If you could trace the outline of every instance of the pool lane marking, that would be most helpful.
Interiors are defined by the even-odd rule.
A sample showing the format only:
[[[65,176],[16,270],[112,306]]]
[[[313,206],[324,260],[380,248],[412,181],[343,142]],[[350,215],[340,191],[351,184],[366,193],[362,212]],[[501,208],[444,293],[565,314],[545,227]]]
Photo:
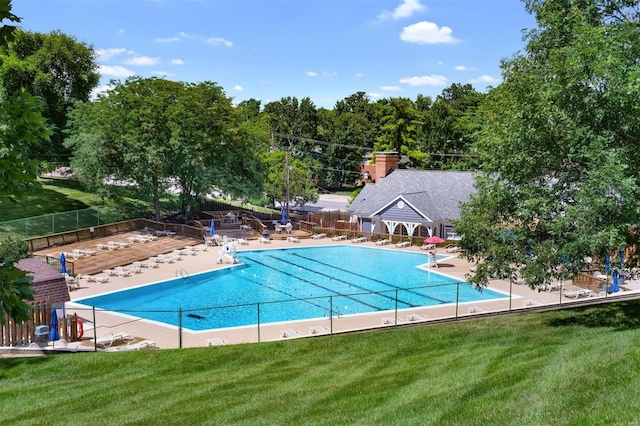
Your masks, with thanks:
[[[293,256],[296,256],[306,260],[314,262],[327,267],[331,268],[354,275],[361,278],[366,279],[382,284],[392,287],[396,289],[415,294],[421,297],[425,297],[439,302],[443,304],[452,302],[447,301],[423,294],[413,290],[409,290],[384,281],[354,272],[350,271],[346,269],[342,268],[301,255],[297,253],[292,253]]]
[[[371,290],[350,282],[342,280],[330,275],[320,272],[314,270],[307,267],[296,264],[292,262],[272,255],[267,256],[285,263],[308,271],[341,283],[356,287],[361,290],[390,300],[395,302],[396,298],[390,296],[385,294],[381,294],[377,292],[371,292]],[[422,305],[417,305],[408,303],[403,300],[398,299],[397,301],[402,303],[410,307],[417,307]]]
[[[245,258],[263,266],[298,280],[304,282],[323,289],[338,296],[345,297],[352,300],[357,303],[362,304],[376,310],[380,311],[387,310],[371,304],[358,300],[351,296],[338,293],[334,290],[330,289],[326,287],[308,280],[302,278],[285,271],[283,271],[249,257],[245,257]]]

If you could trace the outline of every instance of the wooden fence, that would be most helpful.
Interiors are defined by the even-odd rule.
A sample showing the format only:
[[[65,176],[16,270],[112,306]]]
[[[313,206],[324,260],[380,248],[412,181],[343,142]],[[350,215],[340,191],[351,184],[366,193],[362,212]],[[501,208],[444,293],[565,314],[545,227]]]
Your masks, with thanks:
[[[21,323],[17,322],[12,318],[5,314],[4,324],[0,324],[0,346],[27,346],[35,342],[35,337],[36,327],[42,325],[49,325],[51,317],[50,301],[41,301],[32,303],[32,308],[29,313],[29,320]]]

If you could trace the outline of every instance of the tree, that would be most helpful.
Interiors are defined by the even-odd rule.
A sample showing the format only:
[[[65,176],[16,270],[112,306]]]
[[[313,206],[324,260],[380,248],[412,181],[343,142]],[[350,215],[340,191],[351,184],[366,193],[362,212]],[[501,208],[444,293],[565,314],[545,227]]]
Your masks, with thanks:
[[[291,158],[289,164],[289,199],[301,207],[310,202],[316,202],[318,199],[318,192],[312,177],[318,175],[321,164],[315,160],[309,158],[305,159]],[[286,202],[286,183],[285,152],[278,150],[265,154],[264,160],[268,168],[268,172],[266,181],[264,185],[264,190],[268,198],[274,201],[278,201],[283,207]]]
[[[6,93],[16,93],[23,87],[31,94],[44,100],[45,107],[43,114],[56,128],[49,142],[32,148],[31,157],[43,159],[52,157],[58,160],[67,160],[69,153],[63,149],[63,132],[66,127],[68,109],[77,101],[88,101],[91,91],[97,86],[100,76],[97,70],[96,55],[92,47],[58,31],[46,34],[17,30],[11,42],[0,49],[0,79],[1,85]]]
[[[35,181],[38,164],[28,157],[28,148],[47,139],[52,131],[41,114],[42,104],[22,89],[13,93],[7,93],[0,97],[0,197],[6,197],[16,201],[22,196]],[[30,307],[25,301],[33,300],[33,291],[30,286],[33,278],[22,270],[15,267],[14,263],[22,251],[11,239],[2,243],[2,257],[0,261],[0,323],[4,323],[6,314],[18,321],[27,320]],[[4,24],[5,19],[11,22],[20,22],[20,18],[11,13],[11,4],[9,0],[0,0],[0,48],[12,39],[14,26]]]
[[[470,261],[479,261],[476,275],[470,279],[475,285],[484,286],[492,276],[512,278],[519,272],[532,287],[569,276],[583,269],[585,256],[596,256],[601,266],[608,253],[615,260],[619,247],[628,247],[632,265],[637,261],[639,211],[637,207],[639,188],[640,150],[637,143],[640,137],[640,105],[637,101],[640,90],[640,31],[637,1],[584,0],[577,2],[562,0],[528,0],[526,4],[527,10],[535,15],[538,27],[528,33],[526,51],[502,62],[503,83],[488,94],[487,102],[481,109],[483,124],[477,147],[482,161],[482,169],[476,184],[477,194],[462,208],[461,219],[455,223],[456,231],[463,234],[462,244]]]
[[[186,220],[195,200],[215,187],[232,194],[254,194],[259,191],[262,168],[251,140],[240,126],[240,114],[232,108],[231,101],[215,83],[207,82],[195,84],[168,81],[163,79],[133,77],[124,82],[113,82],[114,88],[91,104],[78,104],[71,115],[69,137],[66,145],[74,150],[73,166],[83,178],[99,182],[111,173],[135,183],[143,193],[150,194],[154,204],[156,220],[160,220],[160,197],[172,182],[180,186],[180,197]]]
[[[410,99],[404,98],[390,98],[378,102],[381,108],[381,121],[382,125],[381,130],[382,134],[377,139],[375,146],[375,151],[394,151],[408,156],[413,166],[421,166],[427,156],[417,148],[416,138],[417,136],[417,125],[419,122],[420,116],[413,103]]]

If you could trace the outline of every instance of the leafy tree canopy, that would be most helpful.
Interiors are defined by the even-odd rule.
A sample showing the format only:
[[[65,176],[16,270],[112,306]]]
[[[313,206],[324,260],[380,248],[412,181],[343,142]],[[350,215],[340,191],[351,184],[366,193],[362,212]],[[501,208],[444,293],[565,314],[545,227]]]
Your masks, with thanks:
[[[477,147],[482,166],[477,183],[477,194],[463,208],[456,230],[464,235],[462,242],[469,260],[480,261],[476,275],[470,279],[477,285],[485,285],[491,277],[513,277],[519,273],[533,286],[564,278],[584,268],[584,256],[596,257],[601,266],[607,254],[617,263],[618,248],[637,248],[639,215],[637,200],[640,193],[637,174],[640,167],[640,102],[640,30],[637,1],[585,0],[529,0],[526,9],[535,15],[539,27],[528,33],[526,51],[502,62],[504,83],[489,93],[487,103],[481,108],[482,126]]]

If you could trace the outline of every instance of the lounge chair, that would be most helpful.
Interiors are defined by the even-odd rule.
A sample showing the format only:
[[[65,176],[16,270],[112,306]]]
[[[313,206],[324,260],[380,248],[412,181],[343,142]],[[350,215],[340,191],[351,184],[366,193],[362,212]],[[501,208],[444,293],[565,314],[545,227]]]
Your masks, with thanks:
[[[89,249],[83,249],[85,250],[81,250],[87,257],[89,256],[96,255],[98,251]]]
[[[400,248],[407,247],[411,245],[411,241],[410,241],[406,240],[408,241],[404,241],[397,243],[396,242],[396,247]]]
[[[473,314],[484,313],[489,312],[489,310],[483,307],[475,306],[473,306],[468,308],[468,312],[469,314]]]
[[[165,263],[172,263],[176,261],[176,258],[172,255],[162,254],[158,254],[157,257],[158,261]]]
[[[313,239],[321,239],[326,237],[326,234],[324,233],[317,233],[319,234],[314,234],[310,237]]]
[[[428,317],[420,314],[411,314],[407,316],[407,321],[412,322],[416,322],[427,321],[428,319]]]
[[[539,288],[539,291],[542,290],[549,292],[553,290],[561,290],[565,289],[563,283],[557,282],[553,283],[549,283],[544,285]]]
[[[366,242],[367,240],[367,238],[363,236],[362,237],[358,237],[351,240],[353,244],[354,243],[359,243]]]
[[[293,338],[300,337],[303,335],[299,332],[291,329],[286,329],[288,330],[281,330],[280,333],[282,338]]]
[[[67,285],[69,290],[79,289],[79,281],[78,277],[73,277],[66,273],[64,275],[65,281]]]
[[[317,326],[312,326],[308,329],[310,329],[310,334],[314,335],[318,335],[329,334],[330,332],[330,330],[325,327],[320,325],[315,325]]]
[[[123,248],[120,243],[121,242],[112,241],[108,241],[107,244],[109,250],[114,250],[118,249]]]
[[[212,339],[207,339],[207,345],[210,346],[220,346],[227,345],[228,342],[226,340],[219,338],[210,338]]]
[[[382,318],[382,324],[387,325],[393,325],[403,323],[403,322],[400,318],[388,317],[384,317],[386,318]]]
[[[127,266],[123,267],[123,270],[128,271],[132,274],[142,273],[142,270],[140,265],[130,265],[132,266]]]
[[[116,333],[108,332],[103,335],[102,337],[91,340],[96,344],[94,345],[100,346],[104,348],[111,347],[115,343],[119,341],[130,342],[132,337],[129,333],[121,332]]]
[[[155,233],[157,237],[164,236],[171,236],[176,235],[176,232],[175,232],[168,230],[156,230]]]
[[[248,245],[249,243],[250,242],[246,239],[242,238],[239,238],[235,241],[240,245]]]
[[[537,306],[544,304],[545,303],[537,300],[531,300],[527,299],[523,301],[523,305],[526,307]]]
[[[119,347],[114,349],[126,351],[133,350],[139,350],[149,348],[155,348],[156,346],[156,342],[151,340],[142,340],[144,341],[137,342],[129,341],[126,346]]]
[[[267,244],[271,243],[271,240],[269,238],[263,237],[259,237],[258,240],[259,243]]]
[[[90,282],[105,283],[109,281],[109,276],[107,275],[80,275],[77,277],[82,277],[82,279],[84,279],[88,282]]]
[[[391,240],[387,238],[388,239],[382,239],[375,242],[376,245],[386,245],[391,243]]]
[[[71,257],[72,257],[75,259],[86,257],[86,255],[83,250],[78,249],[74,249],[71,253]]]
[[[338,241],[347,239],[349,237],[345,234],[341,235],[332,237],[333,242],[334,241]]]
[[[458,246],[451,244],[444,247],[447,253],[457,253],[461,251],[461,248]]]
[[[422,250],[432,250],[436,248],[436,245],[434,244],[424,244],[420,246],[421,251]]]
[[[132,273],[130,270],[126,269],[123,267],[118,267],[114,268],[115,275],[119,276],[120,277],[127,277],[133,274]]]
[[[240,224],[240,229],[243,230],[251,230],[252,228],[252,227],[248,225],[242,224],[241,226]]]
[[[584,289],[580,288],[582,289],[578,289],[570,291],[564,291],[563,294],[566,297],[570,298],[577,299],[581,297],[591,297],[595,294],[592,290]]]
[[[287,241],[290,242],[294,243],[298,243],[300,242],[299,238],[294,236],[289,236],[291,237],[287,237]]]
[[[593,277],[600,280],[604,280],[605,281],[609,279],[608,275],[602,273],[598,271],[596,271],[595,273],[594,271]]]

